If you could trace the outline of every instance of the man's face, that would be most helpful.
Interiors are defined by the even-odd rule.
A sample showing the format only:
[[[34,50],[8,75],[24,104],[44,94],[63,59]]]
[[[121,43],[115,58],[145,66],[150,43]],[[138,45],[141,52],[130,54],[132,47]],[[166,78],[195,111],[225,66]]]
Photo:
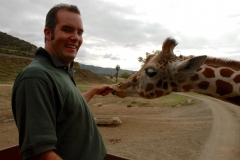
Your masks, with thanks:
[[[47,51],[51,53],[55,56],[63,63],[66,65],[68,65],[73,61],[76,56],[79,49],[83,41],[82,37],[83,31],[83,27],[81,18],[79,14],[72,12],[71,12],[64,10],[60,10],[57,14],[57,23],[55,27],[54,34],[52,36],[51,32],[46,32],[47,29],[44,30],[47,41],[45,48]],[[46,33],[50,34],[47,37]],[[51,38],[54,37],[53,39]]]

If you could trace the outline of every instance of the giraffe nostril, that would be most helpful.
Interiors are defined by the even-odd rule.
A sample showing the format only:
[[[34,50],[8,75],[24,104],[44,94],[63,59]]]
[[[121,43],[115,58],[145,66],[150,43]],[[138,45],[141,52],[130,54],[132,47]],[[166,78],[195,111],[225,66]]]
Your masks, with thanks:
[[[117,91],[113,90],[111,92],[114,96],[116,92]]]
[[[118,87],[120,87],[122,83],[120,82],[118,85]]]

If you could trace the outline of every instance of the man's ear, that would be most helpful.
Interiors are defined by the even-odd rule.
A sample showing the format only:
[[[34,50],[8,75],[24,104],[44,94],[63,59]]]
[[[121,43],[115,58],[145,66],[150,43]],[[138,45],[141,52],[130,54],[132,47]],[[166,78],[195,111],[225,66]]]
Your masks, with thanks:
[[[50,41],[52,36],[51,33],[51,32],[50,28],[46,27],[45,26],[44,31],[45,39]]]

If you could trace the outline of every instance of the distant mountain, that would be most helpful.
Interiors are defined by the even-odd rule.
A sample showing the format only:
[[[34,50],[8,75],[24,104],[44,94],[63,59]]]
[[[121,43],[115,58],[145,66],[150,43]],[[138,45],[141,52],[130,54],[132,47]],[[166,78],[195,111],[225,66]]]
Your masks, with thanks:
[[[99,67],[91,65],[87,65],[80,63],[79,62],[80,68],[83,68],[88,69],[95,73],[106,75],[114,75],[116,73],[116,69],[114,68],[107,68]],[[132,74],[136,72],[137,71],[127,70],[120,69],[119,71],[119,75],[120,75],[124,72],[129,72],[127,73]]]
[[[30,43],[13,36],[7,34],[0,31],[0,53],[8,54],[13,55],[15,55],[27,57],[33,57],[34,55],[34,50],[38,47]]]

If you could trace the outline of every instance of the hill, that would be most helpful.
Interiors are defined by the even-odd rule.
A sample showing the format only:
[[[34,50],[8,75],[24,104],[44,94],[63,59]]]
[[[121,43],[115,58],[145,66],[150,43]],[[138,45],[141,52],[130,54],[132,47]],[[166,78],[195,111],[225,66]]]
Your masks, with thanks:
[[[30,43],[25,41],[2,32],[0,32],[0,53],[8,54],[11,55],[15,55],[27,57],[33,57],[34,55],[33,56],[34,50],[38,47]]]
[[[78,64],[80,64],[80,68],[83,68],[88,69],[95,73],[106,75],[114,75],[116,73],[116,69],[114,68],[107,68],[99,67],[91,65],[87,65],[80,63]],[[120,69],[118,73],[119,73],[120,76],[123,72],[129,72],[127,73],[132,74],[136,72],[137,71],[127,70]]]
[[[34,50],[36,50],[37,46],[13,36],[7,34],[0,31],[0,53],[5,54],[21,56],[25,57],[29,57],[33,58],[34,56]],[[90,65],[80,64],[80,67],[83,69],[88,69],[95,73],[105,75],[113,75],[116,73],[116,69],[114,68],[104,68]],[[134,72],[135,71],[128,70],[124,70],[120,69],[119,71],[119,75],[120,75],[124,72],[128,72],[129,74],[133,74]]]
[[[26,41],[25,41],[2,32],[0,32],[0,83],[13,83],[18,73],[32,61],[34,56],[34,50],[38,47]],[[80,68],[78,63],[74,63],[75,76],[74,74],[76,83],[87,84],[92,83],[96,84],[100,84],[104,83],[107,84],[111,84],[114,82],[113,81],[101,75],[94,73],[87,69],[82,69]]]
[[[0,54],[0,83],[13,83],[18,73],[25,67],[29,64],[30,64],[33,59],[33,58],[22,57],[20,56],[16,56],[4,54]],[[74,67],[75,73],[74,78],[77,84],[102,84],[113,84],[114,82],[101,75],[94,73],[87,69],[82,69],[80,68],[78,63],[75,63],[73,69]]]

